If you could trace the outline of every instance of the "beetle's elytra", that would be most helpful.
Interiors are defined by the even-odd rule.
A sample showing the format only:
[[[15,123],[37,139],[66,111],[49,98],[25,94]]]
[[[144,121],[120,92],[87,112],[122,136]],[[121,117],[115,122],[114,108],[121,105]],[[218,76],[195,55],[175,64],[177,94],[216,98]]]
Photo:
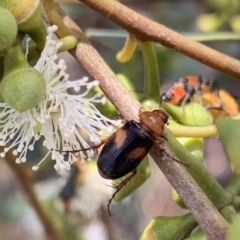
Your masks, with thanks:
[[[151,112],[145,111],[143,113],[140,109],[139,116],[139,123],[133,120],[126,122],[124,126],[111,135],[107,140],[99,156],[97,163],[98,169],[100,174],[103,178],[110,179],[117,179],[122,177],[131,172],[133,173],[130,176],[118,185],[108,204],[108,209],[110,216],[111,214],[109,208],[110,204],[112,200],[115,196],[118,191],[136,174],[136,168],[147,154],[156,139],[163,137],[164,127],[168,120],[168,116],[163,110],[159,109]]]

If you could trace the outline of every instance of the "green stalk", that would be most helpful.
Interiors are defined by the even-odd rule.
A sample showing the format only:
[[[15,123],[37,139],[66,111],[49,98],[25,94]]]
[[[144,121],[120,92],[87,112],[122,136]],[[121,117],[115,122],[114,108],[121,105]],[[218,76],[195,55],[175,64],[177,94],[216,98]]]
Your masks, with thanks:
[[[150,42],[142,42],[138,41],[139,45],[140,45],[143,56],[145,76],[144,81],[144,94],[145,94],[155,101],[158,102],[160,101],[160,86],[159,75],[157,58],[154,43]]]
[[[226,189],[234,195],[236,195],[240,194],[240,174],[235,172],[233,172],[232,178]]]
[[[203,191],[218,209],[230,204],[232,200],[232,194],[229,192],[223,189],[215,179],[205,168],[196,158],[177,141],[169,130],[166,131],[167,135],[168,143],[171,148],[178,158],[184,163],[189,165],[189,167],[186,167],[187,170],[195,180]]]
[[[57,10],[56,6],[53,0],[43,0],[41,1],[45,11],[48,18],[52,25],[53,24],[54,24],[58,26],[57,34],[62,38],[69,35],[73,35],[73,32],[65,26],[65,25],[62,18],[59,14]]]
[[[29,65],[25,57],[22,49],[20,45],[19,44],[15,44],[7,49],[5,54],[4,57],[4,75],[8,74],[16,69],[27,67],[29,67]]]
[[[239,211],[240,209],[240,196],[234,196],[232,203],[232,204],[237,211]]]

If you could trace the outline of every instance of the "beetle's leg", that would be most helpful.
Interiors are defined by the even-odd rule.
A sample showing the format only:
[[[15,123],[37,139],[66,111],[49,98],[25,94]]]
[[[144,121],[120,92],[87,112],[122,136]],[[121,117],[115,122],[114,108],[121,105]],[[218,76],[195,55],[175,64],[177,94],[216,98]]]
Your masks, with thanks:
[[[134,177],[136,175],[137,171],[138,170],[134,169],[131,174],[132,175],[130,175],[119,184],[116,186],[112,186],[116,189],[112,196],[109,200],[107,206],[108,212],[111,217],[112,215],[110,209],[110,205],[112,201],[115,197],[118,192]]]
[[[161,138],[162,138],[166,141],[168,141],[167,137],[163,134],[162,134]]]

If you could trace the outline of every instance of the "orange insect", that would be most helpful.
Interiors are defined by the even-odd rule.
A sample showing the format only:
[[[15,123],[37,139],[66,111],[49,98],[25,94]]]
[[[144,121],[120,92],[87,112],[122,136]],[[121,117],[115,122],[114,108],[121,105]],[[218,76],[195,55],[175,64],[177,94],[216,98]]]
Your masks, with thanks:
[[[213,117],[216,118],[223,115],[230,116],[232,117],[237,115],[239,112],[239,108],[238,104],[234,98],[228,93],[225,91],[221,89],[218,92],[218,96],[216,96],[210,93],[203,93],[201,97],[202,99],[202,103],[210,112]],[[193,98],[192,98],[194,102],[199,102],[199,98],[195,95],[193,95]]]
[[[178,82],[173,85],[167,92],[162,94],[161,99],[163,101],[168,102],[175,105],[179,105],[183,106],[190,101],[197,102],[205,106],[210,112],[214,118],[215,118],[221,115],[234,116],[238,114],[239,110],[239,106],[235,100],[230,94],[223,90],[218,90],[215,79],[211,78],[207,79],[200,76],[188,75],[180,78]]]

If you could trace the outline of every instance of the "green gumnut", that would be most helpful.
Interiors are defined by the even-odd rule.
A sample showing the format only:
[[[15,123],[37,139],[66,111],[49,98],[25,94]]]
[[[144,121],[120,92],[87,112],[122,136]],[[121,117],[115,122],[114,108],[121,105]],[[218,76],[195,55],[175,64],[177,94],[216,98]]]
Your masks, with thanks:
[[[179,239],[184,235],[191,232],[197,225],[197,223],[193,217],[190,213],[180,216],[176,216],[172,217],[164,216],[157,217],[151,220],[150,224],[147,226],[139,240],[175,240]]]
[[[18,23],[24,20],[34,8],[39,5],[40,1],[38,0],[20,0],[22,1],[14,0],[1,0],[0,2],[0,6],[1,6],[9,10],[13,15]]]
[[[15,18],[18,25],[18,30],[21,32],[27,33],[34,41],[37,45],[38,49],[43,49],[45,42],[47,34],[47,32],[42,19],[41,14],[41,1],[39,0],[1,0],[0,2],[0,6],[4,7],[10,11],[13,15]]]
[[[0,93],[4,100],[13,108],[20,112],[28,110],[34,107],[44,98],[46,89],[45,81],[42,75],[35,69],[30,67],[25,67],[27,68],[22,68],[12,71],[8,74],[4,76],[0,85]]]
[[[1,18],[0,25],[0,51],[1,51],[7,48],[13,44],[16,39],[17,33],[17,24],[15,19],[11,12],[4,8],[0,7],[0,14]]]
[[[202,162],[204,155],[204,142],[202,138],[177,138],[178,141],[194,156],[201,162]]]
[[[235,173],[240,174],[240,149],[239,145],[240,133],[240,120],[235,120],[228,117],[218,117],[215,122],[219,135],[220,140],[223,146],[225,152],[230,163],[232,171]]]
[[[214,122],[213,121],[212,117],[205,108],[205,107],[197,103],[193,103],[187,104],[183,107],[163,102],[162,105],[165,110],[169,113],[174,120],[182,124],[189,126],[206,126],[210,125]]]
[[[149,159],[145,158],[144,159],[139,165],[137,168],[137,173],[127,184],[127,185],[122,188],[116,195],[114,199],[114,200],[118,202],[120,201],[131,194],[131,193],[144,183],[150,176],[150,169],[149,165],[148,160]],[[125,176],[124,177],[113,181],[113,185],[118,185],[132,173],[130,173]],[[115,189],[114,190],[115,192]]]
[[[117,113],[118,114],[116,109],[114,105],[112,104],[110,100],[107,99],[106,104],[105,102],[104,106],[97,104],[98,109],[100,110],[102,114],[109,117],[110,118],[116,117]],[[127,89],[136,97],[134,93],[135,90],[133,85],[132,83],[125,75],[121,74],[117,74],[116,76]],[[95,87],[94,89],[97,93],[98,92],[102,93],[101,89],[99,87]]]
[[[141,102],[144,109],[146,109],[148,111],[152,111],[156,109],[159,109],[159,103],[156,103],[156,101],[149,99],[144,100],[143,102]]]

